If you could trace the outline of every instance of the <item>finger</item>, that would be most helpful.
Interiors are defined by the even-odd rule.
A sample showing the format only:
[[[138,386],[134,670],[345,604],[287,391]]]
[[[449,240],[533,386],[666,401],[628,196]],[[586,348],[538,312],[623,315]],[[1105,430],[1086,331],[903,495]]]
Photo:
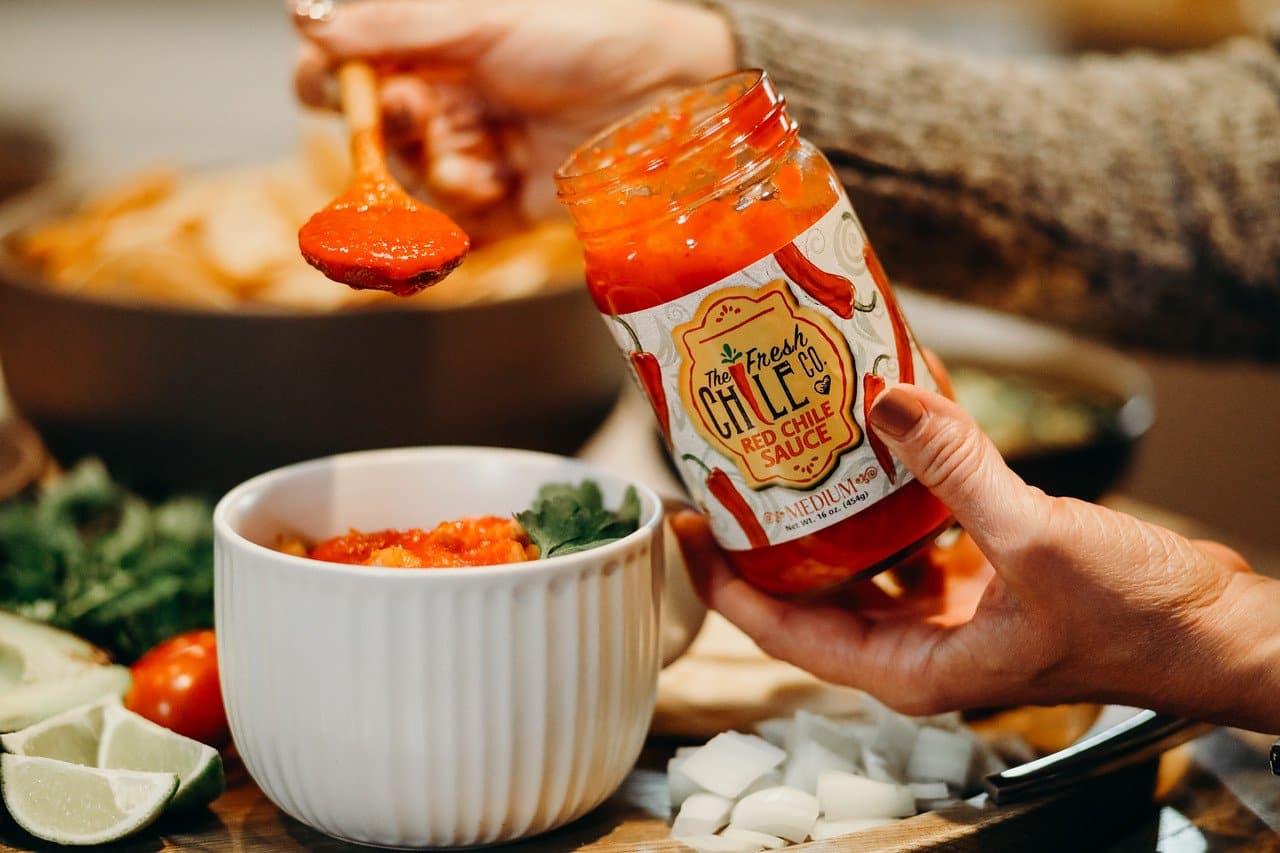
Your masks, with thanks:
[[[672,524],[696,590],[706,604],[721,613],[751,637],[768,653],[779,658],[803,663],[807,667],[812,667],[810,643],[800,636],[801,632],[783,629],[788,622],[799,623],[794,614],[801,606],[775,598],[756,588],[734,573],[714,539],[705,516],[692,511],[685,511],[674,516]],[[850,614],[843,613],[836,627],[837,643],[858,643],[861,639],[860,621]],[[804,622],[792,627],[806,627]],[[806,628],[814,628],[810,620]]]
[[[327,20],[315,21],[295,18],[301,33],[338,61],[353,58],[394,58],[437,61],[444,64],[471,63],[499,32],[497,10],[503,5],[457,0],[365,0],[339,7]]]
[[[294,76],[294,83],[296,94],[300,102],[307,106],[322,109],[339,110],[340,101],[335,80],[332,73],[333,67],[328,55],[313,43],[303,42],[298,49],[295,61]]]
[[[433,194],[464,210],[475,210],[492,205],[509,195],[509,170],[505,162],[502,149],[494,129],[485,112],[483,103],[467,85],[445,81],[434,81],[429,84],[432,104],[424,129],[425,171],[427,186]]]
[[[421,76],[410,74],[395,74],[383,78],[380,88],[380,97],[383,119],[383,132],[389,146],[402,147],[422,140],[427,125],[431,119],[433,100],[430,86]]]
[[[422,140],[424,129],[430,117],[433,100],[429,85],[421,76],[414,74],[391,74],[379,79],[379,93],[384,135],[390,148],[402,147]],[[295,73],[295,87],[299,100],[307,106],[340,111],[341,105],[333,67],[328,61],[327,56],[314,45],[305,42],[299,50]]]
[[[672,516],[671,523],[687,565],[689,573],[700,598],[709,606],[720,593],[721,588],[738,580],[724,559],[720,549],[713,537],[706,519],[703,515],[693,510],[683,510]],[[769,611],[760,614],[761,621],[770,617]]]
[[[1027,486],[1006,464],[995,447],[966,412],[954,402],[916,386],[899,385],[879,397],[870,414],[870,425],[922,484],[937,496],[951,511],[997,568],[1037,535],[1044,522],[1046,500],[1042,493]]]

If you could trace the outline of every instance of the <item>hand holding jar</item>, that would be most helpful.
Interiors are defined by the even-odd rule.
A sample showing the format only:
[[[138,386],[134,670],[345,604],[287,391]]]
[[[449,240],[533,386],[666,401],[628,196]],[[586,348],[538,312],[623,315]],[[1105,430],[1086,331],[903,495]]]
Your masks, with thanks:
[[[1253,574],[1240,555],[1218,543],[1192,540],[1118,512],[1073,499],[1050,497],[1024,483],[1006,464],[975,422],[952,401],[917,387],[901,386],[887,392],[872,411],[871,425],[916,477],[950,507],[995,571],[967,578],[958,609],[921,619],[909,596],[899,601],[897,614],[869,590],[851,589],[847,601],[871,601],[873,608],[781,601],[749,585],[732,572],[699,513],[685,512],[674,519],[696,585],[704,599],[750,635],[767,653],[795,664],[828,681],[863,688],[905,713],[926,714],[962,708],[1089,701],[1125,704],[1269,732],[1280,731],[1280,581]]]

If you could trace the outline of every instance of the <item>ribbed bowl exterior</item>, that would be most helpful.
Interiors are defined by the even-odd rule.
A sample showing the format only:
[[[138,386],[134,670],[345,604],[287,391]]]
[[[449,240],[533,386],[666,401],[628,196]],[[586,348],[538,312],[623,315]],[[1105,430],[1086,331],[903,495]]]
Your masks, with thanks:
[[[251,775],[270,799],[291,816],[329,835],[372,845],[411,848],[480,845],[536,834],[571,821],[601,803],[620,785],[640,752],[653,711],[659,662],[659,614],[662,586],[660,524],[622,541],[572,558],[474,573],[378,570],[337,571],[277,555],[218,530],[215,595],[219,661],[225,702],[235,744]]]

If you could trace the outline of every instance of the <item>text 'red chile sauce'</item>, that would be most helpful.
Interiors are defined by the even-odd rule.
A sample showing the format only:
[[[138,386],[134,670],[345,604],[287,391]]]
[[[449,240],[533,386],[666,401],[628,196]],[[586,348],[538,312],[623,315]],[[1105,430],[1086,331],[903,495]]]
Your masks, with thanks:
[[[936,387],[833,169],[818,150],[800,137],[780,95],[763,72],[749,70],[664,99],[609,129],[577,150],[557,174],[558,188],[585,249],[588,286],[656,413],[687,486],[708,512],[714,533],[740,576],[774,594],[801,594],[882,569],[933,538],[949,521],[949,512],[865,432],[869,398],[898,381]]]

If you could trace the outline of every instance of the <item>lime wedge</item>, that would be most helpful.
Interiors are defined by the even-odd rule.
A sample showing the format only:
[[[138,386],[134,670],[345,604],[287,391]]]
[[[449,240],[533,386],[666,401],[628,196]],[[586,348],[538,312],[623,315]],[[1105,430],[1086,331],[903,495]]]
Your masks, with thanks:
[[[213,748],[158,725],[118,705],[107,705],[104,710],[103,730],[97,753],[97,766],[104,769],[118,769],[173,773],[179,778],[179,786],[169,807],[175,810],[203,807],[222,794],[224,786],[223,766],[218,752]]]
[[[0,735],[0,747],[13,754],[56,759],[96,768],[104,715],[104,709],[107,704],[119,705],[120,698],[113,696],[68,710],[19,731]]]
[[[0,757],[0,790],[9,813],[20,826],[35,837],[62,845],[89,845],[115,841],[146,827],[161,814],[177,787],[178,781],[175,774],[96,769],[47,758],[6,754]]]

